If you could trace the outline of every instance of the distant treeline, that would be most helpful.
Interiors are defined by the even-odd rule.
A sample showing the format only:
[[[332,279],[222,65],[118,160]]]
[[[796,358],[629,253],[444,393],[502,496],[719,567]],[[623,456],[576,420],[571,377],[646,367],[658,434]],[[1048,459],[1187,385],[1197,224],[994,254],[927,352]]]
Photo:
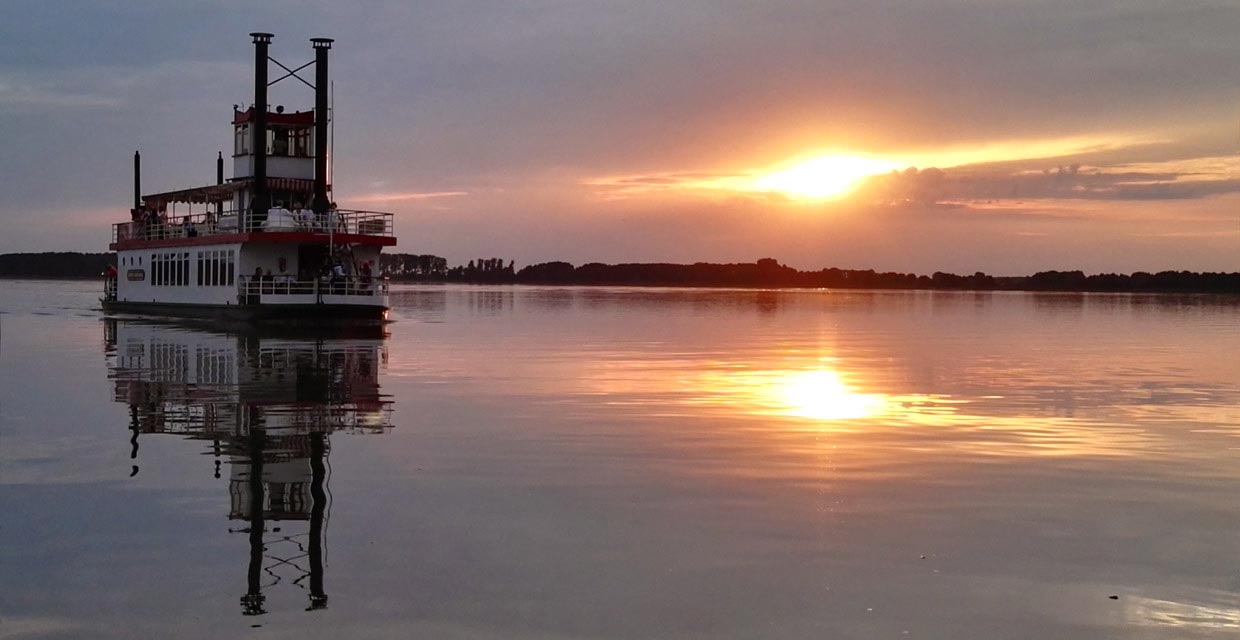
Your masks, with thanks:
[[[397,253],[381,255],[379,273],[398,281],[588,285],[736,287],[790,287],[880,289],[1009,290],[1058,291],[1129,292],[1240,293],[1240,272],[1225,273],[1174,271],[1087,275],[1081,271],[1044,271],[1030,276],[1008,277],[991,276],[980,272],[964,276],[940,272],[928,276],[906,273],[827,268],[816,271],[799,271],[768,257],[753,263],[716,264],[712,263],[679,264],[659,263],[608,264],[590,263],[578,266],[565,262],[548,262],[515,269],[515,263],[497,258],[479,258],[461,266],[449,267],[445,257]],[[0,277],[59,278],[90,278],[100,276],[116,259],[113,253],[60,253],[0,254]]]
[[[1240,294],[1240,273],[1198,273],[1183,271],[1148,273],[1087,275],[1080,271],[1048,271],[1020,277],[996,277],[980,272],[964,276],[940,272],[929,276],[906,273],[826,268],[816,271],[801,271],[779,264],[775,259],[765,258],[753,263],[716,264],[712,263],[678,264],[623,264],[613,265],[590,263],[577,267],[565,262],[551,262],[525,267],[515,274],[513,282],[537,284],[696,286],[853,288],[876,289],[1016,290],[1124,292],[1200,292]]]
[[[115,253],[44,252],[42,253],[26,253],[0,254],[0,278],[47,278],[70,279],[101,277],[110,264],[115,264]]]
[[[444,277],[448,272],[447,259],[433,255],[420,255],[400,253],[380,253],[379,273],[394,278]]]
[[[800,287],[823,288],[1069,291],[1118,292],[1191,292],[1240,294],[1240,273],[1200,273],[1184,271],[1149,273],[1087,275],[1081,271],[1044,271],[1030,276],[1010,277],[991,276],[981,272],[965,275],[937,272],[929,276],[906,273],[826,268],[816,271],[800,271],[780,264],[775,259],[765,258],[753,263],[699,263],[689,264],[645,263],[615,264],[590,263],[579,266],[559,261],[526,266],[518,270],[498,259],[472,261],[466,266],[453,267],[424,280],[499,283],[580,285],[739,287]]]
[[[438,256],[395,253],[380,255],[380,273],[396,280],[424,281],[513,283],[515,274],[514,262],[510,260],[506,265],[501,258],[482,258],[471,260],[468,264],[448,268],[446,259]]]

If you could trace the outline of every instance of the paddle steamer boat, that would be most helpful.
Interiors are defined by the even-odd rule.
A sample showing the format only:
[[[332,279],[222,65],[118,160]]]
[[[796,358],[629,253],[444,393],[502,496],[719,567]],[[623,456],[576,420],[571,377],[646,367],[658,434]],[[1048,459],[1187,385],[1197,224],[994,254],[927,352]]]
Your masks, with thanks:
[[[141,194],[141,156],[134,154],[134,200],[129,221],[113,224],[110,249],[117,253],[116,273],[109,273],[102,301],[105,311],[269,321],[290,320],[384,320],[388,309],[388,282],[378,275],[381,248],[396,245],[391,213],[336,208],[332,198],[329,163],[328,55],[333,39],[313,38],[314,60],[292,70],[268,56],[272,33],[252,33],[255,55],[254,104],[243,111],[235,105],[232,120],[234,135],[232,178],[225,180],[223,153],[217,156],[215,184],[145,195]],[[314,87],[314,109],[288,113],[281,106],[270,112],[266,91],[271,84],[292,78]],[[269,61],[288,73],[269,83]],[[313,84],[297,73],[313,65]]]

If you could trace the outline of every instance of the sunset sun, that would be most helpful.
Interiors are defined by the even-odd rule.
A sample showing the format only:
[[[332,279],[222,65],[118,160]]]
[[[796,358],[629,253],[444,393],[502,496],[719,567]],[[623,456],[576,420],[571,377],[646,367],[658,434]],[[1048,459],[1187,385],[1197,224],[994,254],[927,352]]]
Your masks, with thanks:
[[[757,178],[752,185],[755,190],[781,193],[791,197],[812,200],[825,200],[844,196],[854,189],[864,178],[897,169],[900,165],[892,161],[862,156],[846,155],[823,155],[804,160],[777,170]]]

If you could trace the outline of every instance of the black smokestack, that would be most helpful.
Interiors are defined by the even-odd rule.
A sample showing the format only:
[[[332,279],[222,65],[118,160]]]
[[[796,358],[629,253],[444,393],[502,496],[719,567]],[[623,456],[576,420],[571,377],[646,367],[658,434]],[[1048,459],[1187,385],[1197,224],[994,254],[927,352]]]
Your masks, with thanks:
[[[328,156],[328,104],[329,70],[328,54],[334,40],[329,38],[312,38],[311,42],[315,51],[315,130],[314,134],[315,150],[314,212],[321,215],[328,210],[327,182],[328,176],[327,166]]]
[[[218,152],[216,165],[217,185],[224,183],[224,162],[222,156],[222,152]],[[222,216],[223,210],[223,202],[216,202],[216,216]]]
[[[255,45],[255,82],[253,111],[254,115],[252,140],[253,148],[253,191],[251,205],[253,216],[251,227],[257,230],[265,220],[269,202],[269,196],[267,190],[266,152],[267,130],[268,50],[273,34],[260,32],[250,33]]]
[[[140,153],[136,150],[134,154],[133,162],[134,170],[134,200],[133,209],[137,210],[141,208],[141,164]]]

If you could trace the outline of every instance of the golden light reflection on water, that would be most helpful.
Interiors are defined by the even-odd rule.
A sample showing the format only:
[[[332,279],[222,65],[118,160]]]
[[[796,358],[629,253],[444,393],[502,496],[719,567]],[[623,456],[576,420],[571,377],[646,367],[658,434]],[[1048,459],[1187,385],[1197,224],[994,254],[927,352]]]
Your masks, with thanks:
[[[1221,592],[1212,595],[1214,602],[1184,602],[1137,596],[1126,597],[1125,617],[1130,624],[1147,626],[1170,627],[1186,630],[1233,630],[1240,629],[1240,611],[1231,602],[1236,594]]]
[[[886,419],[924,422],[937,415],[942,423],[946,416],[956,413],[955,405],[964,403],[948,397],[923,394],[894,394],[880,392],[859,381],[859,377],[823,362],[816,366],[796,368],[704,375],[699,381],[706,392],[699,400],[699,404],[726,403],[754,415],[780,416],[830,424],[831,430],[848,430],[850,422],[859,430],[864,424]]]
[[[821,420],[838,420],[868,418],[887,412],[888,398],[881,394],[860,392],[842,380],[838,372],[828,369],[818,369],[787,375],[771,392],[786,406],[788,415]]]
[[[838,370],[825,367],[743,372],[724,374],[706,374],[700,381],[704,390],[703,405],[725,402],[750,414],[801,418],[815,421],[840,422],[878,418],[891,413],[893,398],[887,394],[865,391]]]
[[[685,379],[696,387],[683,401],[700,409],[725,409],[729,414],[772,418],[768,429],[791,433],[808,431],[841,435],[873,435],[899,428],[910,436],[919,431],[932,436],[935,449],[962,451],[976,456],[1027,457],[1097,456],[1106,457],[1141,455],[1152,445],[1152,433],[1090,419],[1046,414],[1030,407],[1028,400],[992,395],[967,398],[941,394],[890,391],[891,382],[883,383],[877,371],[868,378],[858,368],[851,372],[832,357],[790,368],[746,371],[736,364]]]

